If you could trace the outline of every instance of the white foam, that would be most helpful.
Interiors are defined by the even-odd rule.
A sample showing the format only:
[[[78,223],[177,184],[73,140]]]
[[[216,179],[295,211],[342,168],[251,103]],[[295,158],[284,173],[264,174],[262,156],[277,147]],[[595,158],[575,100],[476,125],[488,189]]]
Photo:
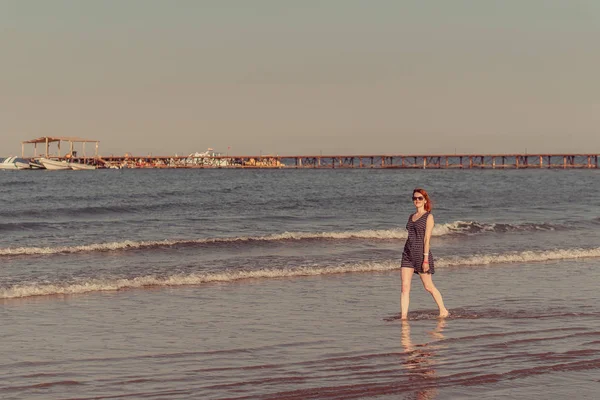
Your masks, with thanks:
[[[600,247],[589,249],[558,249],[542,251],[528,251],[499,254],[487,254],[475,255],[467,257],[447,257],[436,260],[436,266],[472,266],[509,263],[524,262],[541,262],[545,261],[600,257]]]
[[[435,224],[432,233],[433,236],[442,236],[462,231],[465,224],[469,224],[469,222],[459,221],[454,221],[454,222],[443,224]]]
[[[311,233],[312,232],[287,232],[262,236],[250,236],[215,238],[169,240],[149,241],[134,241],[128,240],[120,242],[99,243],[95,244],[75,246],[39,247],[28,247],[8,248],[0,249],[0,256],[31,255],[44,255],[64,253],[72,253],[102,251],[113,251],[144,248],[155,247],[166,247],[183,244],[200,244],[261,241],[299,240],[314,239],[403,239],[407,237],[406,231],[402,229],[391,229],[389,230],[371,230]]]
[[[176,274],[165,277],[159,277],[151,275],[127,279],[90,279],[83,282],[45,283],[37,283],[12,286],[0,289],[0,298],[14,298],[49,295],[67,295],[101,291],[114,291],[131,288],[140,288],[152,286],[172,286],[195,285],[220,282],[231,282],[249,279],[268,279],[305,276],[327,275],[347,273],[392,271],[400,268],[399,260],[392,261],[352,263],[330,266],[320,266],[316,265],[293,268],[268,268],[248,271],[232,270],[215,273],[204,273]],[[523,262],[541,262],[545,261],[600,257],[600,247],[591,249],[559,249],[535,252],[530,251],[514,253],[482,255],[477,255],[465,257],[450,257],[436,259],[436,268],[455,266],[474,266]]]
[[[194,244],[228,243],[235,242],[266,241],[299,240],[309,240],[313,239],[334,240],[362,239],[371,240],[390,240],[407,238],[407,230],[403,228],[380,230],[340,231],[324,232],[286,232],[261,236],[220,237],[193,239],[181,239],[150,241],[137,241],[127,240],[120,242],[112,242],[73,246],[41,247],[24,247],[0,249],[0,256],[33,255],[47,255],[65,253],[72,253],[102,251],[113,251],[157,247],[168,247],[177,245]],[[455,221],[450,223],[435,225],[432,236],[441,236],[474,231],[481,232],[494,231],[497,224],[485,224],[472,221]],[[540,228],[545,225],[512,225],[508,224],[504,226],[514,230],[520,230],[531,229],[531,226]]]
[[[220,282],[230,282],[248,279],[267,279],[304,276],[326,275],[353,272],[389,271],[400,267],[395,263],[389,262],[371,263],[350,264],[334,266],[307,266],[290,269],[279,268],[248,271],[226,271],[218,273],[207,273],[177,274],[166,277],[157,277],[152,275],[127,279],[93,279],[80,283],[35,284],[17,285],[7,288],[0,289],[0,298],[14,298],[49,295],[69,295],[100,291],[113,291],[131,288],[139,288],[153,286],[172,286],[195,285]]]

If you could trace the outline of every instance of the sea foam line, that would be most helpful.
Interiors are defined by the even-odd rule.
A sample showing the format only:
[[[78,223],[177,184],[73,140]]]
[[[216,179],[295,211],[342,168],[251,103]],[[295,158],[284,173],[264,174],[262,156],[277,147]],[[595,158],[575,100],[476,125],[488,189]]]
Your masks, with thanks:
[[[287,232],[262,236],[252,236],[188,239],[176,239],[152,241],[139,241],[127,240],[119,242],[111,242],[72,246],[42,247],[21,247],[0,249],[0,256],[66,254],[71,253],[113,251],[161,247],[169,247],[179,245],[210,244],[244,242],[272,242],[288,240],[346,240],[351,239],[384,240],[407,239],[407,231],[403,228],[394,228],[396,229],[329,232]],[[454,234],[493,232],[540,230],[552,230],[551,226],[547,224],[524,224],[520,225],[502,224],[489,224],[472,221],[455,221],[450,223],[435,225],[433,232],[433,236],[442,236]]]
[[[111,251],[158,247],[168,247],[177,245],[245,242],[259,241],[264,242],[291,240],[333,239],[404,239],[408,236],[404,229],[391,229],[389,230],[370,230],[314,233],[306,232],[287,232],[262,236],[253,236],[192,239],[147,241],[134,241],[128,240],[120,242],[113,242],[74,246],[42,247],[28,247],[8,248],[0,249],[0,256],[29,255],[43,254],[44,255],[64,253],[72,253],[102,251]],[[437,234],[445,234],[446,230],[442,230]]]
[[[125,289],[155,286],[173,286],[196,285],[209,283],[230,282],[249,279],[267,279],[304,276],[326,275],[353,272],[389,271],[400,267],[395,262],[379,262],[377,263],[370,263],[350,264],[334,266],[304,266],[291,269],[283,268],[274,268],[244,271],[226,271],[215,273],[203,273],[177,274],[165,277],[157,277],[152,275],[132,278],[108,279],[90,279],[80,283],[30,284],[13,286],[0,289],[0,298],[13,298],[48,295],[66,295],[100,291],[113,291]]]
[[[176,274],[164,277],[150,275],[131,278],[98,278],[88,279],[82,282],[30,283],[0,288],[0,298],[5,299],[49,295],[68,295],[102,291],[115,291],[124,289],[157,286],[174,286],[197,285],[209,283],[226,283],[249,279],[267,279],[365,272],[380,272],[396,270],[400,268],[399,260],[392,261],[352,263],[330,266],[302,266],[294,268],[266,268],[255,270],[228,270],[220,272],[206,273]],[[529,251],[513,253],[441,258],[436,261],[436,267],[477,266],[493,264],[498,264],[536,262],[600,257],[600,247],[589,249],[559,249],[535,252]]]
[[[600,257],[600,247],[589,249],[557,249],[542,251],[527,251],[499,254],[484,254],[465,257],[445,257],[436,262],[436,266],[473,266],[495,264],[537,262],[586,258],[593,258]]]

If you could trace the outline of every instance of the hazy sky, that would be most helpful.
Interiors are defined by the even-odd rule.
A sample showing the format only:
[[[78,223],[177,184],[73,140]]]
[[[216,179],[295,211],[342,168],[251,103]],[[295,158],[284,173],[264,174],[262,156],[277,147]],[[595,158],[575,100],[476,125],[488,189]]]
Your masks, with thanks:
[[[241,154],[422,153],[583,152],[600,153],[600,0],[409,0],[85,0],[0,0],[0,156],[21,153],[20,141],[43,136],[77,136],[100,140],[100,154],[186,154],[211,147],[224,153]]]

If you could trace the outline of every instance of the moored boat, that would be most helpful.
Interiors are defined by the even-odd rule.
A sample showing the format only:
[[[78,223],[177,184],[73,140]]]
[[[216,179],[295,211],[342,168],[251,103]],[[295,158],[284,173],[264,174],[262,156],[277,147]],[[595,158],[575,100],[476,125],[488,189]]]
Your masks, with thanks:
[[[45,169],[45,168],[38,160],[32,159],[29,161],[29,165],[31,169]]]
[[[16,170],[18,169],[16,164],[15,163],[17,157],[13,156],[4,159],[0,164],[0,169],[7,170]]]
[[[69,166],[74,170],[94,170],[98,168],[94,165],[85,164],[72,162],[73,163],[69,163]]]
[[[22,160],[15,160],[15,164],[16,168],[20,170],[31,169],[29,162],[25,161],[27,160],[20,161]]]
[[[53,160],[41,157],[39,160],[44,167],[49,170],[67,170],[71,169],[69,163],[65,161]]]

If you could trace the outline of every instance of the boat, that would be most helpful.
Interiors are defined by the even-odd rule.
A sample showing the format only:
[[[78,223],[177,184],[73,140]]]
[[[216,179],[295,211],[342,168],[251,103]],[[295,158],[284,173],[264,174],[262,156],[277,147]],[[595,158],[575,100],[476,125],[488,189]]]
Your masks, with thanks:
[[[16,164],[15,163],[15,162],[17,158],[16,156],[11,156],[13,157],[8,157],[3,160],[0,164],[0,169],[5,170],[16,170],[18,169]]]
[[[20,170],[31,169],[29,162],[25,160],[20,161],[22,160],[17,159],[15,162],[16,168]]]
[[[95,170],[98,168],[94,165],[85,164],[72,162],[68,165],[74,170]]]
[[[214,151],[213,148],[208,148],[207,151],[201,153],[197,152],[190,154],[185,160],[185,164],[195,166],[218,167],[225,167],[229,166],[229,160],[225,158],[224,159],[222,154]]]
[[[70,170],[71,168],[68,162],[66,161],[53,160],[46,158],[41,157],[39,160],[44,167],[49,170]]]
[[[45,168],[38,160],[32,159],[29,161],[29,165],[31,169],[45,169]]]
[[[5,159],[0,164],[0,169],[17,170],[24,170],[44,168],[41,164],[37,164],[32,159],[32,161],[14,156]]]

